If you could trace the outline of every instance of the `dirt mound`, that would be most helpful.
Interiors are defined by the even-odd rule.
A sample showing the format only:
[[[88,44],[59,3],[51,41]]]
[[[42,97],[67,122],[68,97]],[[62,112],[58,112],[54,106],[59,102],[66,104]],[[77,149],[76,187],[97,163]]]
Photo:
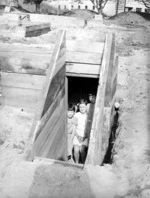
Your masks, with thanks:
[[[40,13],[43,14],[54,15],[67,16],[80,18],[88,20],[92,19],[96,13],[92,11],[88,10],[80,10],[76,9],[72,10],[63,10],[59,9],[59,10],[53,5],[52,5],[47,2],[42,2],[40,5]]]
[[[77,18],[88,19],[86,20],[90,19],[94,18],[94,17],[96,13],[92,11],[88,10],[81,10],[76,9],[72,10],[65,11],[61,14],[64,16],[77,17]]]
[[[106,24],[111,23],[124,26],[124,25],[131,26],[144,26],[148,24],[146,23],[149,23],[143,16],[138,13],[132,12],[126,12],[122,13],[119,13],[119,14],[108,19],[106,23],[106,19],[105,22]]]

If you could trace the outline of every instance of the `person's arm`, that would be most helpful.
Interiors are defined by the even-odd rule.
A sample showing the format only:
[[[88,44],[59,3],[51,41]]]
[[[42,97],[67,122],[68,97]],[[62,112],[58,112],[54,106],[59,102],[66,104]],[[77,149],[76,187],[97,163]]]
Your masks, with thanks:
[[[78,126],[74,125],[73,130],[71,137],[71,142],[72,142],[74,137],[76,134],[76,127]]]

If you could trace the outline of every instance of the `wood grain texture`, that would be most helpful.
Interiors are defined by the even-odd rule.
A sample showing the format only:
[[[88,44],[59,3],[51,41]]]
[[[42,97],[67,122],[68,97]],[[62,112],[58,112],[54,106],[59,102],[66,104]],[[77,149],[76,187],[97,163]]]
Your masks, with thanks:
[[[52,79],[51,82],[51,86],[50,84],[49,88],[45,102],[45,103],[42,114],[41,116],[43,117],[44,115],[55,100],[60,91],[63,89],[65,82],[64,76],[65,72],[65,67],[62,67],[58,72]]]
[[[109,107],[104,107],[104,118],[103,122],[104,122],[102,134],[102,151],[101,155],[103,160],[104,158],[108,148],[109,143],[109,139],[111,130],[111,123],[112,125],[111,121],[113,117],[112,113],[112,109]]]
[[[9,87],[6,86],[2,87],[3,91],[4,101],[4,105],[8,105],[21,108],[24,109],[24,108],[36,112],[36,111],[38,107],[38,103],[41,92],[41,90],[35,89],[27,89],[25,88]]]
[[[89,75],[93,75],[98,76],[100,72],[100,64],[95,65],[87,64],[70,63],[69,64],[69,61],[66,66],[66,72],[68,75],[71,74],[80,74],[80,75],[82,74],[85,75],[83,74],[87,75],[85,74]]]
[[[95,42],[81,41],[75,40],[77,41],[71,40],[67,40],[66,45],[66,49],[68,53],[68,51],[71,52],[82,52],[95,53],[102,54],[103,52],[104,46],[104,42]]]
[[[61,97],[62,99],[65,95],[65,88],[63,88],[59,93],[57,97],[55,98],[55,102],[53,103],[52,104],[47,111],[43,116],[39,123],[38,130],[37,130],[35,139],[36,141],[36,139],[42,130],[42,127],[43,129],[45,124],[49,119],[49,118],[53,113],[59,104],[61,100]]]
[[[106,87],[105,100],[105,107],[109,107],[111,106],[112,98],[112,82],[114,79],[113,80],[114,72],[116,73],[115,62],[115,37],[113,34],[112,45],[110,46],[111,48],[109,63],[108,74]]]
[[[112,104],[113,104],[115,96],[115,95],[117,88],[117,84],[118,70],[118,60],[119,62],[118,56],[116,56],[114,65],[114,69],[112,79],[112,83],[111,81],[112,85],[111,88],[112,86],[112,96],[111,94]]]
[[[33,89],[42,90],[43,85],[45,78],[44,76],[34,75],[26,74],[14,73],[10,73],[2,72],[2,76],[1,85],[4,87],[12,87],[17,88],[18,86],[18,88]]]
[[[50,165],[53,164],[58,164],[66,167],[70,167],[82,169],[84,168],[84,165],[82,164],[75,164],[62,161],[58,160],[51,159],[47,158],[35,157],[34,161],[32,162],[37,163]]]
[[[62,160],[66,160],[67,156],[66,141],[67,132],[66,134],[66,108],[65,101],[66,103],[65,92],[65,72],[66,74],[65,65],[65,31],[60,31],[57,42],[55,46],[53,54],[50,63],[50,65],[47,70],[40,101],[40,105],[39,110],[36,115],[33,125],[32,131],[33,135],[32,141],[29,146],[30,151],[28,154],[27,159],[31,159],[35,156],[39,156]],[[33,143],[34,140],[34,145]]]
[[[4,101],[3,101],[5,105],[8,105],[22,108],[23,109],[25,108],[29,110],[36,111],[37,106],[39,98],[43,85],[45,77],[43,76],[32,75],[24,74],[12,73],[8,73],[2,72],[2,78],[1,83],[3,91]]]
[[[50,60],[53,52],[54,47],[54,43],[50,43],[48,47],[47,44],[46,44],[42,46],[40,45],[36,45],[32,46],[24,44],[23,44],[21,48],[20,45],[16,44],[12,44],[0,43],[0,64],[4,71],[29,73],[34,74],[45,74],[45,70],[49,67]],[[88,42],[78,41],[67,41],[67,46],[66,61],[69,62],[75,63],[94,64],[100,64],[102,59],[103,49],[104,43],[96,42],[91,42],[93,43]],[[60,53],[63,53],[62,49]]]
[[[26,68],[47,68],[49,64],[49,62],[52,56],[52,54],[47,54],[49,55],[43,54],[37,54],[39,55],[32,53],[34,54],[18,53],[10,53],[12,52],[6,53],[1,53],[0,51],[0,64],[2,68],[8,67],[7,68],[8,70],[6,71],[11,71],[11,68],[13,68],[14,72],[16,67],[20,68],[20,71]],[[92,64],[101,64],[101,62],[102,54],[94,53],[72,52],[67,52],[66,55],[66,61],[69,62],[77,63]],[[2,70],[5,71],[5,69]]]
[[[106,38],[103,57],[102,64],[100,71],[99,83],[98,88],[95,106],[94,116],[92,126],[90,137],[89,147],[87,156],[86,160],[86,164],[92,164],[97,165],[95,164],[101,165],[102,161],[103,161],[102,156],[102,137],[104,121],[104,105],[105,97],[106,85],[108,73],[109,64],[111,55],[111,49],[113,37],[112,34],[108,34]]]
[[[98,64],[90,64],[74,63],[66,62],[66,72],[67,76],[74,76],[87,77],[98,78],[99,76],[100,66],[102,65]],[[15,72],[21,74],[26,74],[37,75],[46,76],[46,69],[48,68],[48,64],[47,64],[43,62],[40,65],[38,61],[35,69],[35,65],[31,65],[34,67],[31,67],[25,66],[21,68],[17,65],[16,64],[15,68],[10,67],[6,62],[5,69],[3,66],[3,70],[6,74],[6,72]],[[43,69],[42,67],[43,65]],[[4,66],[4,63],[3,64]]]
[[[54,159],[58,159],[58,157],[62,157],[64,160],[63,155],[64,157],[64,149],[66,145],[64,144],[62,145],[61,142],[62,141],[63,143],[63,138],[65,130],[64,126],[65,118],[65,109],[62,110],[64,111],[60,114],[60,110],[65,107],[64,106],[64,98],[62,98],[59,104],[50,116],[49,120],[46,122],[41,132],[37,138],[34,144],[34,152],[36,156],[48,157]],[[61,144],[62,146],[59,149],[59,147]],[[63,130],[60,129],[64,128],[63,129]]]

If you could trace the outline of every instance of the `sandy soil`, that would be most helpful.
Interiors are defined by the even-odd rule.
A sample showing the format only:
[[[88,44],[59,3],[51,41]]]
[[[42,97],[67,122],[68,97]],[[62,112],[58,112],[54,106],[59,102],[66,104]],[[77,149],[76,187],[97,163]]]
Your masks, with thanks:
[[[25,153],[25,149],[28,142],[28,138],[32,122],[33,122],[33,114],[23,111],[20,109],[8,106],[1,106],[0,109],[0,143],[1,141],[0,148],[0,197],[2,197],[2,186],[5,187],[7,186],[8,187],[5,182],[4,186],[3,185],[4,180],[7,169],[12,168],[12,164],[21,162],[23,160]],[[9,180],[8,178],[7,183]]]
[[[108,30],[116,33],[117,49],[119,57],[118,83],[116,97],[121,105],[119,122],[120,124],[116,136],[116,141],[114,145],[113,154],[114,161],[112,165],[106,164],[102,167],[96,166],[87,166],[79,175],[76,183],[74,179],[74,172],[68,174],[68,169],[63,173],[58,168],[56,173],[64,175],[57,178],[52,183],[53,176],[52,178],[48,175],[55,174],[53,168],[45,168],[43,164],[41,168],[36,170],[34,181],[35,182],[30,189],[30,198],[51,197],[62,197],[86,197],[123,198],[136,198],[134,197],[146,198],[150,197],[150,169],[149,165],[150,159],[149,140],[150,142],[149,129],[150,105],[149,101],[150,89],[150,48],[149,31],[144,27],[130,31],[118,31],[114,29]],[[49,174],[45,173],[45,171],[41,171],[41,169],[48,170]],[[69,177],[65,177],[67,173]],[[55,186],[60,185],[59,188]]]
[[[116,36],[117,52],[119,56],[118,82],[116,98],[121,105],[119,121],[119,127],[117,131],[113,152],[113,164],[106,164],[103,166],[86,166],[83,170],[68,168],[57,165],[49,165],[42,163],[23,162],[24,151],[29,130],[33,116],[27,112],[23,112],[18,109],[7,107],[0,108],[0,120],[1,124],[0,135],[3,144],[0,147],[1,160],[0,179],[0,197],[5,198],[51,198],[68,197],[111,198],[150,198],[150,137],[149,133],[150,129],[149,119],[150,120],[150,61],[150,31],[148,22],[140,18],[142,24],[142,28],[139,22],[133,22],[131,31],[115,30],[116,25],[124,22],[116,19],[110,21],[112,29],[110,26],[104,30],[115,32]],[[123,26],[131,27],[126,19]],[[132,21],[140,21],[135,18],[132,16]]]

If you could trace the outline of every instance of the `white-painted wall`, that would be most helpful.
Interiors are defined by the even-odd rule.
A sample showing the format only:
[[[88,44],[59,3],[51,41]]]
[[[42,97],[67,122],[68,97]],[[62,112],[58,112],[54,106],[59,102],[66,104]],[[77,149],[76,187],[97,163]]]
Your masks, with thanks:
[[[145,13],[145,9],[147,9],[142,2],[140,2],[132,0],[126,0],[126,8],[131,7],[133,8],[132,11],[136,11],[136,8],[141,8],[143,13],[144,11]]]

